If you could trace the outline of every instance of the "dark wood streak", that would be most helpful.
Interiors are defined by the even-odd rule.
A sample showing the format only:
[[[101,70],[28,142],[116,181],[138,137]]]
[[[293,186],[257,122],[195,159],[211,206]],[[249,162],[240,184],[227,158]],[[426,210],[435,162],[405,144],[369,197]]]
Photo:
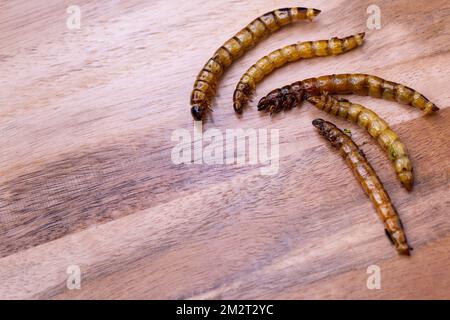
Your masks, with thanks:
[[[103,223],[115,219],[169,200],[176,195],[172,192],[176,189],[178,193],[187,192],[201,180],[207,180],[203,185],[214,184],[219,178],[214,178],[217,167],[196,165],[173,165],[170,159],[170,149],[155,150],[149,143],[150,137],[130,144],[139,146],[137,150],[128,148],[127,144],[102,147],[93,152],[68,154],[59,160],[47,163],[35,171],[21,175],[0,185],[0,257],[8,255],[52,240],[99,223]],[[235,174],[251,168],[243,168],[232,173]]]

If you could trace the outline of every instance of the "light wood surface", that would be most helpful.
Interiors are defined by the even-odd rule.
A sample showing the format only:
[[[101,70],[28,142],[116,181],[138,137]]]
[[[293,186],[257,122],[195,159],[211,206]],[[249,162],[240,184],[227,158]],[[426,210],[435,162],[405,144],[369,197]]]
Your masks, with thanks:
[[[345,298],[450,298],[450,162],[449,158],[450,4],[447,0],[411,1],[158,1],[17,1],[1,1],[0,7],[0,298],[41,299],[121,298],[156,299],[262,298],[266,299]],[[414,108],[372,98],[351,96],[352,101],[362,103],[387,119],[408,147],[415,167],[416,183],[411,194],[402,189],[386,156],[362,129],[314,109],[309,103],[271,119],[250,107],[240,119],[233,114],[231,97],[234,87],[243,72],[261,56],[285,44],[352,34],[367,31],[365,46],[341,56],[303,61],[282,68],[265,79],[258,87],[255,102],[271,89],[308,77],[334,73],[357,72],[374,74],[418,89],[442,109],[437,114],[427,118]],[[254,128],[278,129],[280,133],[280,154],[279,173],[271,176],[260,175],[259,165],[175,165],[171,160],[172,134],[175,129],[194,130],[189,108],[189,96],[195,76],[216,48],[256,16],[275,8],[296,5],[315,7],[323,11],[314,22],[300,22],[281,30],[259,44],[229,69],[220,83],[213,117],[206,122],[203,129]],[[379,175],[401,215],[413,250],[411,258],[399,257],[387,240],[373,207],[340,157],[318,135],[310,123],[316,117],[333,120],[340,127],[350,128]],[[381,7],[381,30],[366,30],[367,8],[371,3]],[[68,5],[81,7],[81,29],[72,31],[66,27]],[[381,290],[366,288],[368,266],[379,265],[381,272]],[[81,289],[69,290],[66,285],[68,267],[74,265],[81,268]]]

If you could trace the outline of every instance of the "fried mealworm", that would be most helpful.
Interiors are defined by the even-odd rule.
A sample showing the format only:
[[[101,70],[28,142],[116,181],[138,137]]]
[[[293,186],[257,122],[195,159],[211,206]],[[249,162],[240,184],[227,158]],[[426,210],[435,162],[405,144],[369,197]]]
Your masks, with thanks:
[[[258,83],[266,76],[276,69],[282,67],[288,63],[304,59],[337,55],[345,53],[358,47],[363,44],[365,33],[359,33],[359,34],[341,38],[334,37],[328,40],[309,41],[292,44],[276,50],[261,58],[244,73],[236,87],[233,96],[233,104],[234,110],[238,113],[242,113],[243,108],[246,107],[251,95],[256,88],[256,84]]]
[[[299,20],[311,20],[320,13],[320,10],[311,8],[295,7],[291,8],[283,8],[268,12],[252,21],[244,28],[222,45],[207,62],[199,73],[194,84],[191,96],[191,114],[195,120],[202,120],[207,110],[211,108],[211,99],[215,94],[217,82],[220,77],[226,68],[230,66],[234,61],[240,57],[249,49],[258,43],[261,39],[284,26]]]
[[[407,190],[411,190],[413,185],[413,169],[411,161],[408,156],[407,150],[405,146],[400,140],[398,136],[389,126],[387,122],[371,110],[359,104],[355,104],[345,99],[336,99],[335,97],[325,94],[320,96],[313,96],[308,98],[308,101],[314,105],[319,109],[331,114],[341,117],[359,125],[367,130],[367,131],[388,154],[389,158],[393,164],[399,180]]]
[[[332,94],[354,94],[366,96],[367,95],[388,100],[396,101],[402,104],[407,104],[421,110],[426,114],[429,114],[440,109],[423,95],[412,88],[371,75],[365,74],[335,74],[333,75],[327,75],[316,78],[311,78],[293,83],[289,85],[274,90],[260,100],[258,104],[258,111],[268,110],[271,114],[285,109],[289,109],[297,105],[300,105],[303,100],[311,96],[321,95],[325,92]]]
[[[330,142],[332,146],[339,150],[342,156],[352,170],[365,191],[370,198],[375,207],[377,212],[385,227],[385,232],[387,236],[396,249],[399,254],[404,255],[409,255],[410,248],[405,235],[401,221],[395,208],[392,203],[390,198],[378,176],[366,158],[364,154],[348,135],[343,132],[332,123],[321,119],[315,119],[312,124],[318,129],[320,134],[326,138]]]

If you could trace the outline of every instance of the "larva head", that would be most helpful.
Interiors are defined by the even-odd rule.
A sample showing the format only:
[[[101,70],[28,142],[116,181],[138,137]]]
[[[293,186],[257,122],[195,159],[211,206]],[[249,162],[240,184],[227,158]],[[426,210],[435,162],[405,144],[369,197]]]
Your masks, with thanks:
[[[258,111],[267,111],[271,114],[276,113],[282,110],[287,110],[292,108],[300,104],[303,100],[304,92],[300,82],[292,85],[283,87],[278,89],[274,90],[260,100],[258,104]]]
[[[365,32],[360,32],[362,33],[358,33],[356,36],[356,40],[359,46],[360,45],[364,42],[365,35]]]
[[[345,39],[351,39],[355,41],[355,44],[350,46],[350,47],[354,48],[362,45],[364,41],[365,35],[365,33],[363,32],[361,33],[359,33],[353,36],[348,37]]]
[[[318,129],[320,134],[326,136],[328,139],[328,136],[332,134],[334,136],[337,134],[335,133],[341,131],[332,123],[319,118],[312,120],[312,125]]]
[[[306,13],[307,19],[312,20],[319,14],[321,13],[321,10],[313,8],[308,8],[306,11]]]
[[[249,84],[247,83],[240,82],[237,87],[233,94],[233,107],[236,113],[241,114],[242,114],[243,110],[248,104],[252,91],[252,90]]]
[[[436,105],[430,102],[428,102],[426,106],[423,110],[426,115],[433,114],[431,113],[436,112],[440,110]]]
[[[406,170],[399,173],[398,172],[398,176],[402,184],[406,189],[406,190],[411,191],[413,187],[414,181],[414,177],[412,173],[412,171],[406,171]]]
[[[238,114],[242,114],[243,112],[243,104],[241,103],[242,102],[237,100],[233,102],[233,107],[236,113]]]
[[[396,249],[399,255],[403,255],[410,256],[410,249],[408,245],[406,244],[401,244],[398,246],[396,246]]]
[[[326,121],[320,118],[317,118],[312,121],[313,126],[316,127],[321,133],[324,129],[324,128]]]
[[[204,112],[204,108],[200,105],[194,104],[191,109],[191,113],[195,121],[201,121],[203,118]]]
[[[319,134],[321,135],[331,143],[333,147],[337,148],[345,142],[350,140],[351,142],[351,139],[332,123],[319,118],[318,119],[314,119],[312,123],[314,127],[315,127],[319,130]]]
[[[319,118],[312,120],[312,122],[313,126],[317,128],[319,132],[320,135],[327,137],[327,135],[330,131],[332,129],[330,125],[331,123]]]
[[[407,243],[404,233],[405,232],[397,231],[392,233],[390,236],[395,247],[399,255],[405,255],[409,256],[410,254],[410,249],[411,249]]]

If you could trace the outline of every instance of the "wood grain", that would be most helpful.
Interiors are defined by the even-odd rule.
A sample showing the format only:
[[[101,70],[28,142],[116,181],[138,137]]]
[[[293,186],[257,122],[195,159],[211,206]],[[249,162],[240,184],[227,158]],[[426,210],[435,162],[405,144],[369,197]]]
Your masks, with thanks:
[[[449,140],[450,4],[444,0],[416,1],[223,1],[219,2],[139,1],[26,1],[0,2],[0,277],[0,298],[39,299],[120,299],[263,298],[267,299],[450,298]],[[416,183],[411,194],[401,188],[387,157],[362,129],[307,105],[270,118],[250,108],[238,119],[232,108],[232,92],[242,73],[261,56],[285,44],[348,35],[363,31],[368,32],[363,47],[341,56],[297,62],[274,72],[259,85],[255,101],[272,89],[308,77],[332,73],[357,72],[374,74],[419,89],[442,110],[428,118],[413,108],[366,97],[348,97],[353,101],[367,106],[389,121],[409,150],[414,164]],[[293,24],[269,37],[234,64],[220,81],[214,114],[204,123],[204,129],[263,128],[280,130],[280,167],[277,175],[262,176],[257,165],[175,165],[171,160],[172,134],[175,129],[194,130],[189,110],[189,96],[195,76],[214,50],[254,17],[271,9],[298,4],[322,9],[316,21]],[[372,206],[339,156],[318,136],[310,123],[316,116],[331,120],[341,127],[350,128],[379,175],[398,210],[414,251],[410,258],[399,257],[388,242]],[[366,30],[367,8],[372,3],[381,8],[382,29]],[[81,29],[69,30],[66,26],[67,6],[75,4],[81,7]],[[68,290],[66,269],[73,264],[81,267],[81,290]],[[366,269],[373,264],[381,267],[381,290],[368,290]]]

